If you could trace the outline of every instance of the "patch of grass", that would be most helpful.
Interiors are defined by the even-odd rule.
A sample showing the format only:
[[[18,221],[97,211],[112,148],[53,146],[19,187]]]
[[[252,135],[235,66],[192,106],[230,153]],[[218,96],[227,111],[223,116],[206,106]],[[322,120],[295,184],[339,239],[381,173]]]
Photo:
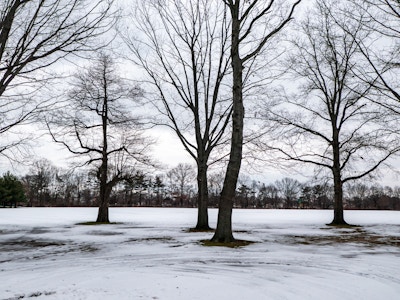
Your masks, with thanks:
[[[163,237],[157,237],[139,238],[132,238],[127,241],[128,243],[131,242],[152,242],[156,241],[165,242],[170,242],[175,240],[171,237],[165,236]]]
[[[212,228],[205,229],[191,228],[188,229],[183,231],[186,232],[190,233],[203,232],[213,232],[216,230]]]
[[[1,243],[2,249],[4,251],[20,251],[31,248],[37,248],[54,247],[65,246],[65,243],[58,241],[35,240],[34,240],[12,240]]]
[[[347,224],[334,224],[330,223],[325,225],[332,227],[330,228],[344,228],[349,229],[354,228],[358,228],[363,227],[359,225]]]
[[[85,225],[89,226],[102,225],[113,225],[120,224],[122,223],[114,222],[103,222],[87,221],[89,222],[84,222],[76,223],[76,225]]]
[[[83,252],[92,253],[98,251],[99,249],[93,246],[89,245],[83,245],[79,247],[79,250]]]
[[[215,242],[208,240],[201,240],[200,243],[201,245],[209,247],[218,247],[237,248],[244,247],[252,244],[257,243],[253,241],[241,240],[235,240],[232,242],[222,243],[224,242]]]
[[[88,232],[88,234],[98,236],[110,236],[119,235],[123,235],[123,233],[122,232],[108,231],[95,230]]]
[[[169,246],[171,248],[176,248],[185,246],[185,244],[177,244]]]
[[[17,230],[10,230],[6,229],[8,230],[0,230],[0,235],[13,234],[20,232]]]
[[[11,298],[7,298],[4,300],[13,300],[24,299],[25,297],[25,295],[18,295],[16,296]]]
[[[374,247],[385,246],[400,247],[400,238],[396,236],[385,236],[374,234],[370,234],[364,231],[357,231],[353,232],[345,232],[344,234],[332,235],[290,235],[286,237],[290,239],[292,244],[315,245],[326,245],[347,244],[351,243],[373,248]]]
[[[49,292],[45,291],[46,292],[41,292],[37,291],[39,292],[34,292],[28,295],[23,295],[25,294],[14,296],[16,297],[4,299],[7,300],[15,300],[29,298],[34,298],[42,296],[50,296],[55,294],[57,293],[53,291]]]
[[[33,228],[30,232],[32,234],[44,234],[50,232],[50,230],[46,228],[44,228],[37,227]]]
[[[344,234],[348,234],[367,233],[363,226],[357,225],[333,225],[335,226],[327,224],[328,227],[322,228],[320,229],[325,230],[329,230],[337,233]]]

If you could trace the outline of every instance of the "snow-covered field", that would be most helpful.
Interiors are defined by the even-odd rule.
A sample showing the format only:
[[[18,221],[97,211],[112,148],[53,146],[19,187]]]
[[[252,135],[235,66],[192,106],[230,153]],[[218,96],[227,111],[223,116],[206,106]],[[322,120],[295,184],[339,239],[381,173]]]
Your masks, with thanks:
[[[96,220],[96,208],[19,208],[15,209],[0,209],[0,299],[119,299],[230,299],[252,300],[257,299],[400,299],[400,212],[378,211],[348,211],[344,214],[348,222],[361,226],[352,228],[334,228],[324,225],[332,220],[332,211],[305,210],[234,210],[233,221],[236,238],[257,242],[242,248],[210,247],[202,245],[199,241],[212,238],[212,232],[200,233],[188,232],[187,228],[194,227],[197,213],[195,209],[146,208],[110,208],[110,219],[117,224],[89,226],[76,223]],[[215,227],[217,210],[210,210],[210,225]]]

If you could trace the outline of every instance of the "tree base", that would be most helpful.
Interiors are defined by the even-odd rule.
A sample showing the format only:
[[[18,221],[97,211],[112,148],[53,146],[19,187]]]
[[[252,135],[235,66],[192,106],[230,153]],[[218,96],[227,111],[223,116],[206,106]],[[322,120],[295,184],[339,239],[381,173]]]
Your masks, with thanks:
[[[331,226],[345,226],[349,225],[348,223],[343,220],[344,221],[336,221],[334,220],[330,223],[326,225]]]
[[[247,246],[251,244],[255,243],[255,242],[243,240],[235,240],[228,242],[221,242],[210,240],[205,240],[201,241],[202,246],[218,247],[222,247],[235,248]]]
[[[87,222],[82,222],[75,224],[78,225],[90,225],[88,226],[93,225],[111,225],[120,224],[116,222],[101,222],[89,221]]]
[[[325,225],[329,226],[341,228],[348,228],[361,227],[358,225],[349,224],[346,222],[339,222],[341,223],[336,222],[332,222],[328,224]]]
[[[197,226],[193,228],[191,228],[187,231],[190,232],[212,232],[216,229],[214,229],[208,226],[200,226],[202,227]]]
[[[214,235],[212,239],[209,241],[212,243],[220,243],[225,244],[234,243],[240,240],[236,240],[231,234],[231,236],[219,237],[215,235]]]
[[[99,223],[110,223],[109,219],[107,218],[96,218],[98,219],[94,222]]]
[[[109,211],[108,206],[100,206],[98,211],[97,220],[96,218],[96,223],[110,223],[109,218]]]

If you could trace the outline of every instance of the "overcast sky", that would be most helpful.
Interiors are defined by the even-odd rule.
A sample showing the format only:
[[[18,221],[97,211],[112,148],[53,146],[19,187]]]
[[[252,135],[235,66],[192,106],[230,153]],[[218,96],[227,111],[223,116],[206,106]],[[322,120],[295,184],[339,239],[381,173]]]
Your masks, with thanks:
[[[162,163],[165,167],[164,172],[170,168],[174,167],[179,163],[189,163],[194,165],[194,161],[184,149],[182,145],[176,136],[170,129],[157,127],[150,131],[150,135],[154,137],[157,142],[153,149],[153,157]],[[258,166],[256,171],[244,163],[241,173],[247,173],[252,178],[258,181],[269,183],[273,182],[284,177],[293,177],[304,182],[309,178],[298,175],[302,173],[308,175],[312,175],[312,167],[306,165],[299,167],[293,172],[285,172],[267,165],[263,166]],[[68,157],[71,157],[70,153],[53,143],[48,136],[46,137],[41,137],[36,140],[36,144],[43,146],[33,148],[33,160],[41,158],[49,159],[55,166],[67,168],[69,162]],[[10,163],[6,158],[0,156],[0,172],[3,173],[9,170],[18,174],[24,174],[28,172],[29,167]],[[393,186],[398,185],[398,176],[394,173],[384,170],[381,172],[383,176],[378,182],[384,185],[388,185]],[[132,65],[123,65],[122,72],[126,74],[131,73],[137,73]],[[397,168],[400,168],[400,159],[391,160],[391,164]],[[303,7],[309,1],[304,1]]]

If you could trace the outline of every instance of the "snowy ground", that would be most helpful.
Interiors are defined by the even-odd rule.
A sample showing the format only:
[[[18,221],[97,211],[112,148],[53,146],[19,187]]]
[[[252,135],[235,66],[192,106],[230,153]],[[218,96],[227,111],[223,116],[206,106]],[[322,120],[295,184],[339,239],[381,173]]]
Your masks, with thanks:
[[[93,221],[98,210],[92,208],[19,208],[15,209],[0,209],[0,299],[174,299],[239,299],[243,300],[266,299],[400,299],[400,212],[374,211],[348,211],[345,215],[348,222],[362,226],[353,228],[333,228],[324,225],[332,220],[332,211],[303,210],[235,210],[233,217],[235,237],[257,242],[241,248],[205,247],[198,241],[211,238],[212,233],[188,233],[187,229],[194,226],[197,211],[193,209],[127,208],[110,208],[110,220],[118,223],[111,225],[76,225],[80,222]],[[217,210],[210,210],[210,224],[215,227]]]

